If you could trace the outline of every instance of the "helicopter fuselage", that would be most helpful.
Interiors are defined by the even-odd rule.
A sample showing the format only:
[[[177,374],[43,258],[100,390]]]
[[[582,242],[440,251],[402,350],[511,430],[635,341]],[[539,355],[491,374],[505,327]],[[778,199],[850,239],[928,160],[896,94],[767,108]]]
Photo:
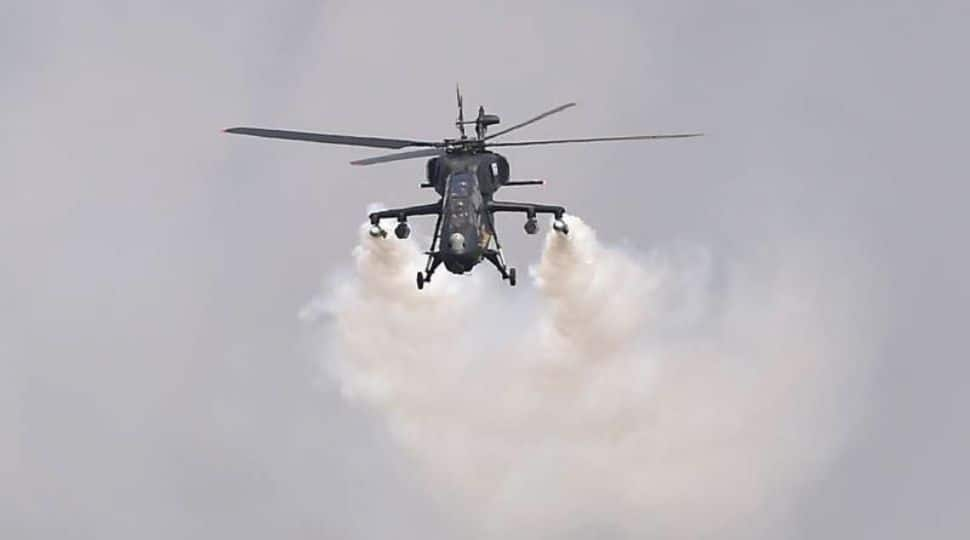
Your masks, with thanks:
[[[495,201],[494,195],[502,186],[542,184],[539,180],[513,181],[509,179],[509,163],[504,157],[475,145],[478,141],[469,141],[468,145],[441,152],[427,162],[425,188],[433,188],[440,197],[436,203],[409,207],[376,211],[370,214],[370,235],[383,238],[386,234],[379,224],[384,219],[397,219],[398,223],[394,230],[396,237],[404,239],[411,234],[407,221],[410,216],[437,215],[437,220],[425,270],[417,275],[418,288],[422,288],[438,266],[443,265],[450,273],[461,274],[468,272],[484,260],[490,261],[513,286],[516,280],[515,269],[506,265],[495,229],[494,214],[501,212],[522,213],[526,219],[525,230],[529,235],[538,232],[537,213],[552,214],[555,218],[553,226],[556,231],[566,234],[569,228],[562,219],[565,209],[561,206],[534,203]]]
[[[509,168],[507,160],[501,155],[489,152],[471,154],[463,153],[446,154],[429,160],[427,164],[427,181],[441,197],[441,212],[435,235],[438,242],[438,251],[441,262],[452,273],[460,274],[469,271],[482,261],[495,236],[494,225],[491,214],[487,211],[493,195],[509,178]]]

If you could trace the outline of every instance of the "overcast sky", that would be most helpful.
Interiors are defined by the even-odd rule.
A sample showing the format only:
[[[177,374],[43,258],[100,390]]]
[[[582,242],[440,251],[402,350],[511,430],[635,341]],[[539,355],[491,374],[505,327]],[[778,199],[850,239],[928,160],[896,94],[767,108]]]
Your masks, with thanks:
[[[7,538],[440,538],[462,534],[379,423],[361,409],[345,403],[320,372],[297,314],[327,278],[346,266],[368,203],[410,204],[426,200],[420,160],[359,169],[346,165],[367,150],[227,136],[220,129],[240,125],[435,139],[453,135],[454,83],[461,81],[467,106],[482,103],[509,123],[571,100],[580,106],[528,129],[521,137],[620,135],[641,132],[705,131],[703,140],[508,150],[514,176],[549,181],[527,196],[567,206],[598,230],[604,240],[644,250],[674,241],[706,245],[721,260],[768,260],[785,245],[805,259],[793,261],[858,294],[860,309],[835,316],[859,319],[874,354],[850,413],[860,418],[832,463],[798,494],[784,526],[784,537],[962,538],[969,528],[970,376],[966,339],[968,288],[966,127],[970,122],[966,2],[672,2],[253,2],[6,2],[0,9],[0,248],[0,536]],[[509,220],[504,226],[511,259],[522,268],[536,261],[541,242],[521,235],[521,222]],[[735,532],[741,538],[758,537],[759,526]]]

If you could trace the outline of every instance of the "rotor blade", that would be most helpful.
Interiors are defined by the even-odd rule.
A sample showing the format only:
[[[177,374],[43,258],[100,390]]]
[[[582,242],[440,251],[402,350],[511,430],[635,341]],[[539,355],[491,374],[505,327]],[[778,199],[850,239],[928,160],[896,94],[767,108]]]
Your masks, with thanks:
[[[575,143],[598,142],[640,140],[667,139],[696,137],[704,135],[701,133],[689,133],[687,134],[640,135],[631,136],[591,138],[550,140],[522,141],[518,142],[506,142],[488,143],[489,147],[544,145],[552,144]]]
[[[494,133],[484,138],[484,140],[488,140],[536,122],[551,115],[572,107],[576,105],[573,101],[550,110],[530,119]]]
[[[294,131],[265,129],[246,127],[235,127],[223,130],[229,133],[281,139],[295,140],[344,145],[397,149],[411,146],[434,147],[441,146],[441,143],[387,138],[351,136]]]
[[[352,161],[351,164],[361,166],[403,160],[441,155],[445,151],[438,149],[431,148],[398,153],[387,154],[379,156]]]

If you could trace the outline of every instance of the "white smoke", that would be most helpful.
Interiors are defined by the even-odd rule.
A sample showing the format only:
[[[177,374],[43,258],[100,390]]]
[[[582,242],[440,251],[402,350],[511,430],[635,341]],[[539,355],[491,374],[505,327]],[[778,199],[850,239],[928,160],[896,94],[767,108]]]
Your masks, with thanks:
[[[474,538],[537,538],[576,535],[639,537],[645,534],[692,537],[739,530],[766,531],[784,521],[786,507],[832,454],[852,416],[840,403],[851,384],[860,352],[830,332],[831,299],[800,268],[753,272],[740,265],[716,267],[708,251],[679,247],[642,256],[600,244],[593,230],[576,217],[569,217],[569,236],[549,232],[540,263],[531,271],[538,291],[538,305],[523,307],[487,288],[501,281],[453,277],[442,271],[419,293],[413,277],[425,260],[414,242],[369,237],[362,228],[353,277],[326,293],[326,367],[349,399],[364,404],[385,420],[396,441],[417,460],[445,501],[461,511]]]

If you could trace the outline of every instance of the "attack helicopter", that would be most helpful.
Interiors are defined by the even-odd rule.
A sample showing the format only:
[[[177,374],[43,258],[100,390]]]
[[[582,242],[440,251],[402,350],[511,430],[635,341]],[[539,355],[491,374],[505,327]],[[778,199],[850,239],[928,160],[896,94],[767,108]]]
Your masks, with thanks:
[[[425,268],[416,275],[417,289],[423,289],[441,264],[453,274],[464,274],[484,260],[488,260],[511,286],[516,286],[516,268],[507,266],[495,227],[494,214],[508,212],[524,214],[524,231],[531,235],[539,232],[537,214],[553,215],[553,228],[558,234],[568,235],[569,229],[563,218],[566,209],[562,206],[525,202],[498,201],[493,197],[500,187],[511,186],[542,185],[543,180],[511,180],[508,160],[490,148],[598,142],[690,138],[703,134],[692,133],[501,142],[494,139],[575,106],[572,101],[489,135],[487,129],[500,123],[499,115],[487,114],[481,105],[474,120],[465,120],[461,90],[456,87],[458,111],[455,125],[459,133],[458,138],[433,141],[342,135],[246,127],[225,128],[226,133],[321,143],[390,149],[415,148],[420,149],[386,154],[352,161],[351,165],[362,166],[427,157],[425,182],[419,187],[434,189],[439,199],[430,204],[376,211],[369,214],[369,235],[383,239],[387,234],[380,224],[383,219],[396,219],[395,237],[406,240],[410,234],[409,218],[415,216],[437,216],[436,223]],[[475,137],[469,137],[465,131],[468,125],[474,125]]]

